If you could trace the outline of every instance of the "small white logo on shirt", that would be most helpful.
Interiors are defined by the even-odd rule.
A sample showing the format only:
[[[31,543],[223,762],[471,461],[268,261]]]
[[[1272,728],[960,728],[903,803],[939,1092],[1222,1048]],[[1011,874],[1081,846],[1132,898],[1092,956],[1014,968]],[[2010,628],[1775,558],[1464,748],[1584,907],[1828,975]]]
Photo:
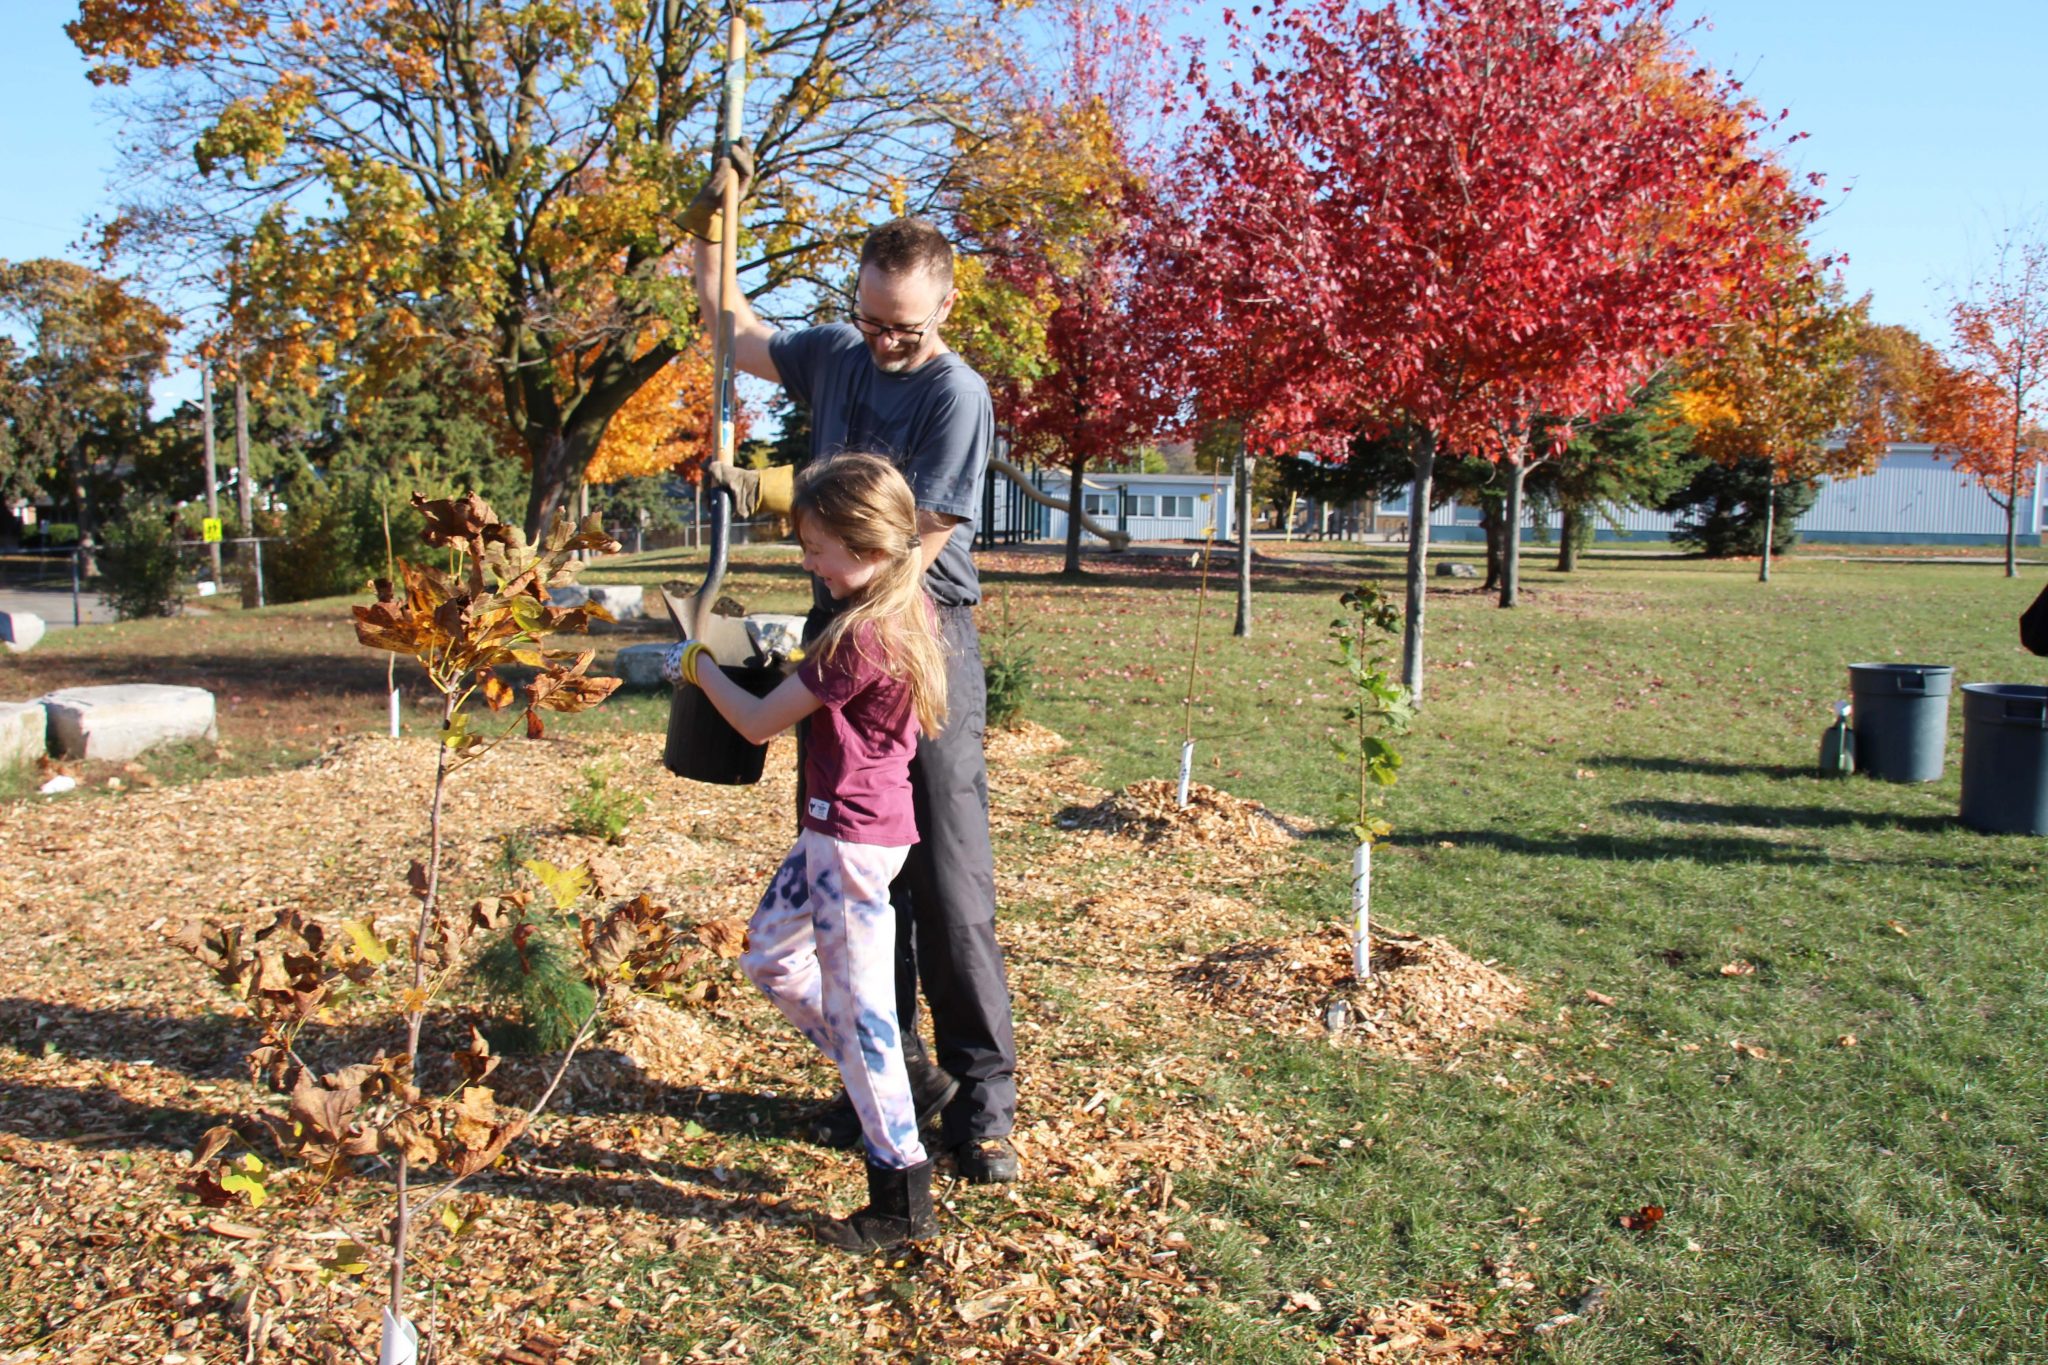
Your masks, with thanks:
[[[831,802],[811,797],[808,801],[808,810],[812,818],[819,819],[826,819],[830,817],[831,809]]]

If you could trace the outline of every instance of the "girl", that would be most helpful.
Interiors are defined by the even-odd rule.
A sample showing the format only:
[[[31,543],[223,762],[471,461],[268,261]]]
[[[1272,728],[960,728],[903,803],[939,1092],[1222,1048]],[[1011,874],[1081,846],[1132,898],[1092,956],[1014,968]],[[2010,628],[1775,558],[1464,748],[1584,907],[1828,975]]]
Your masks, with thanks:
[[[947,710],[944,653],[924,590],[913,492],[885,458],[850,453],[811,465],[796,484],[792,510],[805,566],[845,608],[810,648],[798,671],[760,699],[726,677],[701,644],[687,641],[672,650],[665,673],[698,686],[732,726],[757,745],[810,716],[803,759],[804,797],[798,838],[751,917],[742,968],[795,1026],[836,1062],[862,1124],[869,1190],[868,1206],[819,1230],[822,1240],[849,1250],[883,1249],[935,1235],[930,1162],[920,1140],[895,1007],[895,918],[887,891],[917,838],[908,773],[919,730],[936,735]]]

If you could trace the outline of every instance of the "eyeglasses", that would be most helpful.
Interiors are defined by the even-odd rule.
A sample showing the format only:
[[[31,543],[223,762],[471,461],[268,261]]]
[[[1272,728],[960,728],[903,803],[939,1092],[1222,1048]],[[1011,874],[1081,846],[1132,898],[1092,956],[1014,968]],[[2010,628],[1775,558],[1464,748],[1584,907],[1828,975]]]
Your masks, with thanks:
[[[914,343],[921,342],[934,323],[947,302],[943,298],[923,323],[913,327],[886,324],[864,316],[855,305],[849,305],[849,316],[852,323],[863,335],[875,338],[900,338]]]

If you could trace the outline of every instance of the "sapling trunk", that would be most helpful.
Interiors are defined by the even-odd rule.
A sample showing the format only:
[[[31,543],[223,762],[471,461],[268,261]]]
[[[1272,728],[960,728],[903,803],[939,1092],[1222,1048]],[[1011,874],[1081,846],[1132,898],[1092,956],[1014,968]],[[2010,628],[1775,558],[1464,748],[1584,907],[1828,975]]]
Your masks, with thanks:
[[[406,1012],[408,1075],[416,1063],[423,1020],[426,977],[426,950],[436,908],[442,847],[442,817],[451,748],[444,742],[437,746],[437,766],[429,819],[430,844],[425,876],[425,890],[412,944],[412,1007]],[[392,1257],[384,1348],[380,1352],[380,1365],[398,1365],[416,1355],[416,1341],[410,1354],[389,1357],[395,1329],[406,1340],[412,1340],[412,1328],[403,1315],[404,1278],[411,1220],[408,1189],[409,1161],[403,1147],[396,1154],[395,1190],[396,1208],[392,1226]],[[444,693],[443,736],[452,728],[460,695],[451,687]]]
[[[1361,981],[1370,978],[1370,913],[1371,842],[1362,840],[1355,848],[1352,869],[1352,900],[1355,927],[1353,944],[1354,976]]]

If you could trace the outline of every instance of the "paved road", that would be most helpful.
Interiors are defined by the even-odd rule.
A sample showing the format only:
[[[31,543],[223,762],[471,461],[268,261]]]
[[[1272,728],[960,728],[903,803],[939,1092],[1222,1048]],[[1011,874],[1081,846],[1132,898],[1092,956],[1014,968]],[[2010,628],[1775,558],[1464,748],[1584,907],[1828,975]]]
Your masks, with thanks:
[[[73,600],[70,591],[49,591],[0,589],[0,612],[30,612],[42,618],[49,629],[71,628],[74,622]],[[79,617],[82,624],[98,624],[115,620],[114,613],[95,593],[86,592],[79,597]]]

